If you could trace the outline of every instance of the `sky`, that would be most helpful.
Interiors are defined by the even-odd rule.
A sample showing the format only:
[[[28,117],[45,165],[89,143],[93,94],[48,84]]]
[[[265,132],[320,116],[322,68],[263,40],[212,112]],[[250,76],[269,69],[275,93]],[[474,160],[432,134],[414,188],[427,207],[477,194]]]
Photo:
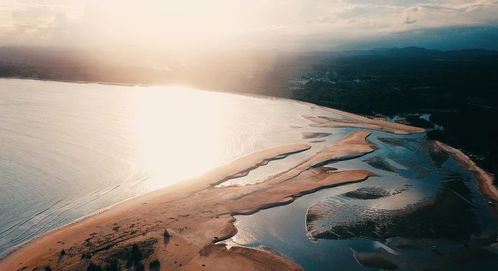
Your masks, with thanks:
[[[422,40],[426,42],[450,35],[445,39],[453,40],[464,34],[478,41],[467,41],[462,47],[498,47],[498,38],[491,42],[482,36],[483,28],[491,38],[498,36],[498,0],[339,0],[151,0],[132,1],[128,0],[0,0],[0,46],[57,46],[80,47],[104,47],[129,46],[141,48],[181,49],[186,50],[200,47],[209,48],[234,48],[241,47],[299,49],[330,49],[367,44],[390,47],[388,44],[415,45]],[[479,40],[487,44],[479,44]]]

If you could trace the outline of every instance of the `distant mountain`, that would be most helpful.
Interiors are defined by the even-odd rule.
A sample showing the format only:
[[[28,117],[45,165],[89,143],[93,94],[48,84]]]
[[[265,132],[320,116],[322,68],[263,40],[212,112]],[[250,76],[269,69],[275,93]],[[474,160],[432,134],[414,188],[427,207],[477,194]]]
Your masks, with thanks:
[[[368,50],[357,50],[338,52],[337,55],[340,56],[377,56],[392,57],[425,58],[440,58],[444,59],[448,58],[450,59],[459,58],[459,59],[487,57],[498,58],[498,51],[482,49],[474,49],[456,50],[446,51],[429,49],[418,47],[405,47],[403,48],[380,48]]]
[[[381,48],[377,49],[369,50],[369,54],[374,55],[378,55],[396,57],[432,57],[439,56],[443,53],[442,51],[429,49],[418,47],[407,47],[403,48]]]
[[[440,55],[443,51],[427,49],[418,47],[406,47],[404,48],[379,48],[368,50],[356,50],[339,52],[338,54],[344,56],[379,56],[400,57],[420,57],[435,56]]]
[[[402,48],[412,46],[442,50],[457,50],[475,48],[494,50],[498,50],[498,27],[496,22],[494,25],[482,26],[457,26],[436,28],[416,29],[408,31],[388,34],[369,39],[346,43],[341,46],[344,50],[358,49],[363,50],[371,48],[390,48],[395,47]]]

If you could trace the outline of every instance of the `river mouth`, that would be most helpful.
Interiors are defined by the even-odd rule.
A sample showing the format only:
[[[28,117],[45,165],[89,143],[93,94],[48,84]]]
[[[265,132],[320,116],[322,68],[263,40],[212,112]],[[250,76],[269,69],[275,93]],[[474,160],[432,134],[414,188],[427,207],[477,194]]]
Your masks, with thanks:
[[[46,232],[128,199],[168,186],[226,164],[233,165],[242,157],[249,160],[249,166],[238,167],[226,178],[215,180],[197,195],[196,204],[205,204],[204,194],[218,200],[218,195],[224,195],[223,203],[238,210],[219,213],[231,225],[230,215],[235,215],[238,234],[223,242],[231,246],[246,246],[281,255],[310,270],[327,270],[332,269],[365,270],[369,268],[428,269],[438,270],[460,258],[461,267],[477,266],[484,270],[496,265],[493,247],[497,232],[496,215],[480,194],[474,174],[462,168],[452,157],[432,143],[419,128],[394,124],[295,101],[217,93],[182,88],[130,87],[15,80],[0,80],[5,87],[0,89],[6,98],[0,106],[3,123],[1,153],[6,157],[0,164],[0,203],[0,254]],[[260,206],[251,206],[251,197],[262,202],[274,200]],[[233,235],[227,234],[213,237],[215,243]],[[252,159],[253,154],[267,154],[263,160]],[[269,194],[259,198],[259,189]],[[113,226],[112,234],[121,235]],[[246,195],[245,202],[237,202]],[[188,214],[179,218],[188,220]]]
[[[243,246],[255,248],[271,248],[309,270],[363,270],[380,269],[419,270],[467,270],[472,267],[477,267],[481,270],[493,270],[498,262],[494,249],[490,249],[497,240],[498,226],[496,213],[479,191],[478,182],[472,173],[461,168],[453,158],[433,144],[423,135],[397,136],[380,132],[374,132],[369,138],[376,146],[376,151],[356,159],[331,163],[327,165],[339,171],[357,168],[369,170],[378,175],[363,182],[329,189],[305,196],[288,205],[266,210],[247,216],[236,216],[237,235],[225,242],[229,246]]]
[[[182,87],[140,87],[68,83],[32,80],[0,79],[2,100],[0,104],[0,154],[0,256],[42,234],[98,212],[123,201],[193,178],[252,153],[287,144],[310,144],[309,149],[268,160],[265,164],[220,184],[220,186],[243,185],[258,183],[304,160],[309,156],[339,141],[352,130],[348,128],[336,129],[333,134],[309,126],[309,121],[302,116],[323,116],[339,120],[347,120],[345,116],[293,101],[259,96],[250,96],[213,92]]]

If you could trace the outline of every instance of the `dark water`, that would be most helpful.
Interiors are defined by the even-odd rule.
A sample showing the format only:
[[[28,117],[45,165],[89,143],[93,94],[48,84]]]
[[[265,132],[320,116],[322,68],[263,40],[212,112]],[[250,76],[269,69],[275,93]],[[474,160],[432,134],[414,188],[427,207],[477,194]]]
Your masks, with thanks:
[[[275,249],[307,270],[380,270],[382,265],[361,264],[353,254],[358,253],[365,255],[384,255],[401,270],[467,270],[474,267],[480,270],[495,270],[498,259],[496,252],[490,252],[487,245],[495,241],[498,230],[497,217],[478,190],[476,181],[471,173],[460,168],[454,159],[434,149],[424,135],[399,136],[375,131],[369,138],[377,147],[377,151],[356,159],[329,164],[339,170],[352,169],[367,169],[379,175],[364,182],[323,190],[303,197],[288,205],[265,210],[249,216],[237,216],[236,225],[239,231],[227,244],[254,247],[266,246]],[[359,192],[371,191],[368,197],[356,197],[351,195]],[[321,234],[310,236],[312,230],[318,230]],[[323,131],[334,133],[334,129],[327,128]]]

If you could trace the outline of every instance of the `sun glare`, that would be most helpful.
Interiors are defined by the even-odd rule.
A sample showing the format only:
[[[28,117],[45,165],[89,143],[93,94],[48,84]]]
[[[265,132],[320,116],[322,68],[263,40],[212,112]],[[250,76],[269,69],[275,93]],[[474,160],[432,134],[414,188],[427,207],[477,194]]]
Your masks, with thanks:
[[[151,177],[148,184],[154,187],[159,187],[198,175],[223,162],[221,152],[223,148],[224,119],[231,114],[227,104],[222,102],[218,99],[213,99],[214,95],[184,87],[148,87],[140,91],[145,92],[135,97],[135,130],[138,142],[139,153],[139,163]]]
[[[139,3],[135,1],[93,1],[79,21],[85,21],[82,25],[87,33],[91,33],[101,41],[110,44],[122,44],[136,46],[182,49],[217,44],[227,44],[244,29],[256,22],[252,19],[255,13],[254,5],[245,4],[241,1],[227,1],[223,0],[209,1],[197,1],[189,0],[185,1],[148,1]],[[263,20],[263,16],[258,16],[259,21]]]

